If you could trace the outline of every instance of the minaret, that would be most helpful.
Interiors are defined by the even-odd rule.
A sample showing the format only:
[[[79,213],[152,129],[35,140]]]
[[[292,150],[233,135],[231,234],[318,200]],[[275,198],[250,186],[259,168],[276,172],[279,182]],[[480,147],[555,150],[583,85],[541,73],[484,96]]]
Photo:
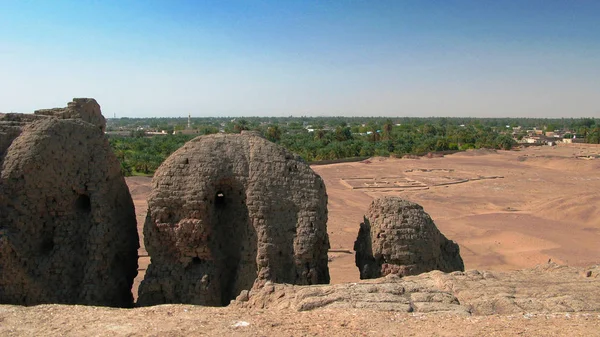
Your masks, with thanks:
[[[188,120],[187,129],[191,129],[191,113],[189,113],[188,116]]]

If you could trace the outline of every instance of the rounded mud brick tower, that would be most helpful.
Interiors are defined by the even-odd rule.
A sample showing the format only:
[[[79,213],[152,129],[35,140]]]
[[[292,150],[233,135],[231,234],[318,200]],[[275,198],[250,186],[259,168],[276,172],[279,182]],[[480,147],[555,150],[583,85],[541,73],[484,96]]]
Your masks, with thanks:
[[[137,249],[139,245],[134,207],[127,187],[120,171],[120,166],[100,128],[96,125],[73,119],[44,118],[27,125],[0,153],[0,303],[31,305],[43,303],[57,303],[128,307],[133,305],[131,287],[137,272]]]
[[[445,272],[464,271],[464,265],[459,250],[458,244],[446,238],[438,229],[430,217],[420,205],[395,197],[382,197],[372,202],[360,228],[358,236],[354,246],[356,264],[359,269],[361,279],[368,279],[382,277],[392,273],[402,276],[415,275],[434,270],[439,270]]]
[[[152,260],[139,289],[138,305],[152,305],[166,303],[185,303],[215,306],[227,305],[243,290],[251,289],[255,282],[267,281],[305,285],[328,283],[329,277],[327,256],[329,241],[326,229],[327,215],[327,196],[323,180],[301,159],[279,146],[249,132],[239,134],[200,136],[187,143],[168,158],[155,173],[148,201],[148,212],[144,228],[145,246]]]

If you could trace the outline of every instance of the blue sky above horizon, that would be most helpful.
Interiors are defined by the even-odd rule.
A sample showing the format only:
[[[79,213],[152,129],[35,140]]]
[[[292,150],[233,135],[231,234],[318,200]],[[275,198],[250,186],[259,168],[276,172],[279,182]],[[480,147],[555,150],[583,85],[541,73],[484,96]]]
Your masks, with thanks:
[[[130,117],[227,116],[418,116],[529,117],[600,117],[600,1],[578,1],[392,1],[202,1],[166,0],[128,1],[96,0],[66,1],[0,0],[0,112],[30,112],[36,109],[63,106],[74,97],[95,97],[106,116]]]

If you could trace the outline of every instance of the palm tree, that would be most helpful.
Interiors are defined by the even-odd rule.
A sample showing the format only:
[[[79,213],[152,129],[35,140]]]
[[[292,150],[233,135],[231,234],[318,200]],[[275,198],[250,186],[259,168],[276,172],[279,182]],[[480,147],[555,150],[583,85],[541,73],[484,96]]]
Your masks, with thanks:
[[[383,133],[383,139],[386,140],[390,140],[393,127],[393,122],[390,120],[392,119],[387,119],[383,125],[382,129]]]
[[[281,134],[282,134],[281,130],[278,125],[272,125],[267,128],[267,139],[268,139],[273,142],[278,142],[280,139],[281,141]]]
[[[234,125],[234,132],[237,133],[241,133],[241,131],[245,130],[249,130],[249,126],[247,121],[245,119],[241,119],[237,121],[236,122]]]

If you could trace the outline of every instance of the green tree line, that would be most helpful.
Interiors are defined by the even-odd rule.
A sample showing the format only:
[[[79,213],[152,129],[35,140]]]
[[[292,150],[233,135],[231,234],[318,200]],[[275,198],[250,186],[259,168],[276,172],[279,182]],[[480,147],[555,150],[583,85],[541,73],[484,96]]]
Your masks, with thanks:
[[[516,144],[512,136],[512,126],[521,126],[521,138],[527,128],[537,127],[546,131],[569,129],[579,138],[591,143],[600,143],[600,120],[588,118],[578,119],[526,119],[427,118],[399,118],[395,119],[372,117],[326,117],[322,118],[304,117],[251,117],[234,119],[224,118],[200,118],[193,119],[192,127],[198,134],[194,135],[172,134],[149,137],[145,136],[144,131],[132,131],[132,137],[109,137],[110,143],[121,163],[122,170],[125,175],[152,174],[169,155],[197,135],[221,132],[230,133],[239,133],[245,130],[258,131],[266,138],[301,156],[306,161],[334,160],[354,157],[420,155],[430,152],[462,150],[484,148],[509,150]],[[159,130],[161,126],[167,126],[173,130],[181,130],[187,126],[187,118],[162,119],[123,119],[108,121],[109,129],[143,127]]]
[[[116,156],[120,161],[122,173],[126,176],[137,175],[149,175],[153,173],[168,156],[194,137],[189,135],[169,135],[149,137],[145,137],[141,134],[137,132],[137,137],[109,137],[109,142]]]

